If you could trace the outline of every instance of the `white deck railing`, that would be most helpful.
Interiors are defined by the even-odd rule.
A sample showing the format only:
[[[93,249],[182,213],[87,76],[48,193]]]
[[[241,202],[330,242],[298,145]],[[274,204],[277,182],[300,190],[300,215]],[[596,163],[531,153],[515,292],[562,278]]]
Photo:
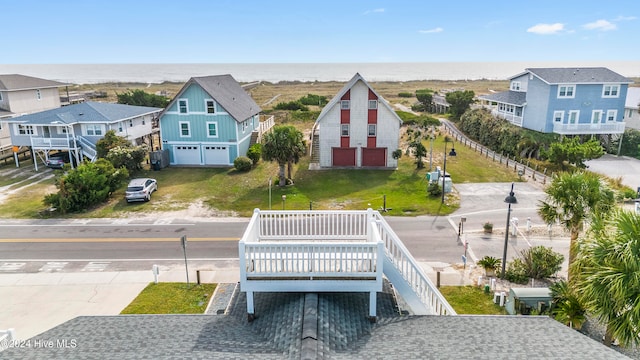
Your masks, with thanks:
[[[619,134],[624,133],[625,127],[626,126],[625,122],[608,122],[604,123],[598,123],[594,124],[590,123],[568,124],[558,123],[554,123],[553,130],[554,133],[567,135],[576,134]]]
[[[81,136],[77,136],[77,139],[82,148],[83,154],[87,157],[92,161],[94,161],[97,157],[97,153],[96,146],[88,140],[85,138]]]
[[[270,130],[275,124],[275,120],[273,115],[272,115],[265,120],[260,122],[259,125],[259,131],[260,135],[261,135]]]
[[[37,149],[71,149],[73,144],[71,139],[67,138],[55,138],[35,137],[31,137],[31,144],[32,148]]]
[[[332,291],[368,291],[379,283],[382,272],[393,272],[394,277],[401,276],[405,284],[395,284],[397,289],[409,288],[431,314],[448,315],[456,314],[403,244],[379,212],[369,209],[365,211],[261,211],[256,209],[239,244],[241,282],[251,291],[266,291],[247,284],[269,280],[278,281],[305,280],[304,289],[310,291],[329,291],[337,285],[321,281],[328,280],[354,280],[350,288]],[[296,290],[296,286],[290,282],[279,289]],[[375,280],[373,283],[358,285],[357,280]],[[270,283],[271,291],[278,291],[278,285]],[[387,269],[383,263],[383,259],[394,268]],[[317,283],[319,287],[314,288],[309,281]]]

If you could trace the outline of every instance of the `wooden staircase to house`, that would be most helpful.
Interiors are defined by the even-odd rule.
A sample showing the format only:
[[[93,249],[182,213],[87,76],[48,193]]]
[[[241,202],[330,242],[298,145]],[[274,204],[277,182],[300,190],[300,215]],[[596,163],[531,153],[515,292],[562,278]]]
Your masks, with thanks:
[[[318,134],[314,134],[312,138],[311,160],[309,161],[312,163],[319,163],[319,155],[320,149],[319,138]]]

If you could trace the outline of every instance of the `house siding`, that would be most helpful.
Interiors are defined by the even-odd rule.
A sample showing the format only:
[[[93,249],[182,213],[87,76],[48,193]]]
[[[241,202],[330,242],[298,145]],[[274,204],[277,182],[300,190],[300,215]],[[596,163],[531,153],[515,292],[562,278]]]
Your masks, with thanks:
[[[533,76],[528,78],[527,83],[526,108],[525,106],[523,117],[523,127],[542,132],[551,132],[553,125],[547,122],[548,105],[551,95],[555,97],[555,93],[552,95],[550,93],[549,85],[540,80],[538,77]]]
[[[3,108],[18,115],[37,112],[46,110],[56,108],[61,106],[58,88],[48,88],[44,89],[40,89],[40,101],[36,97],[36,90],[34,89],[29,90],[11,91],[3,92]]]
[[[368,100],[370,99],[369,88],[365,82],[358,80],[349,90],[350,105],[349,116],[350,132],[348,148],[356,148],[356,167],[362,166],[362,148],[368,147],[368,131],[369,117]],[[386,167],[397,167],[397,160],[393,159],[392,152],[398,148],[400,122],[395,114],[386,106],[382,104],[383,99],[379,99],[376,121],[377,130],[375,139],[377,148],[387,148],[386,155]],[[342,119],[339,100],[324,114],[319,127],[320,151],[320,159],[319,166],[324,167],[332,167],[332,148],[341,147],[340,124]]]

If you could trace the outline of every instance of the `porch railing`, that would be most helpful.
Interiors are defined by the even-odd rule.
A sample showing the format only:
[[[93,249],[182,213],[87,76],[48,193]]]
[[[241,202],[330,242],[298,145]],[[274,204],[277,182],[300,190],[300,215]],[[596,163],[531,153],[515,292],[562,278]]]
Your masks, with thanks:
[[[598,123],[594,124],[590,123],[566,124],[562,123],[554,123],[553,132],[555,133],[567,135],[576,134],[619,134],[624,133],[626,122],[607,122],[605,123]]]

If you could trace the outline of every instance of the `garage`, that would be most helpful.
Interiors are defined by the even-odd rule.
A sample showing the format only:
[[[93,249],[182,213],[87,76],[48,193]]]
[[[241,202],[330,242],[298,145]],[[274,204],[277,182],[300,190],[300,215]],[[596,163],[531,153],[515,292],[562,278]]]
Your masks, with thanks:
[[[185,146],[174,146],[174,163],[178,165],[201,165],[200,156],[200,146],[196,145],[191,145]]]
[[[362,166],[381,167],[386,166],[386,148],[362,148]]]
[[[356,148],[332,148],[332,160],[333,166],[349,166],[351,167],[356,166]]]
[[[205,165],[229,165],[229,151],[228,146],[212,145],[204,145],[203,148],[204,161]]]

